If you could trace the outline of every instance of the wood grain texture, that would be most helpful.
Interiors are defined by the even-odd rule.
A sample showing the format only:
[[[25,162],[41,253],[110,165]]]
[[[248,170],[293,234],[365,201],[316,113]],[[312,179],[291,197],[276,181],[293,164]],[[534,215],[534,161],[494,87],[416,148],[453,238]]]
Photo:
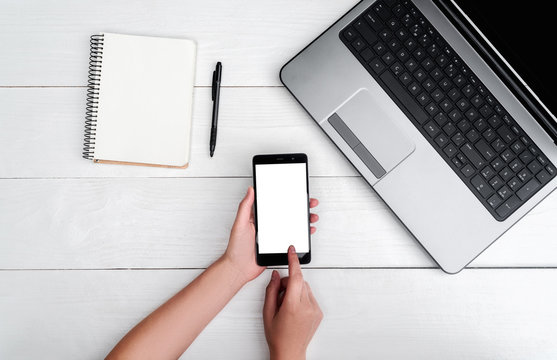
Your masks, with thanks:
[[[216,153],[213,158],[209,157],[210,124],[212,107],[210,88],[197,88],[194,93],[194,103],[191,157],[190,166],[186,169],[165,169],[119,165],[95,164],[82,158],[86,88],[49,88],[17,89],[0,89],[0,178],[43,177],[178,177],[251,176],[251,157],[259,153],[307,152],[309,159],[310,174],[321,176],[357,176],[357,173],[343,155],[287,92],[284,88],[222,88]]]
[[[138,35],[177,37],[193,39],[198,45],[196,85],[210,85],[212,72],[217,61],[222,61],[224,67],[223,76],[223,85],[239,85],[280,86],[279,70],[285,63],[357,2],[353,0],[315,0],[307,1],[289,0],[271,1],[249,0],[228,1],[210,0],[119,1],[101,0],[87,2],[67,0],[32,0],[28,1],[6,0],[2,2],[0,14],[0,43],[5,50],[0,53],[0,86],[84,86],[87,82],[90,35],[102,32],[115,32]]]
[[[28,179],[0,180],[0,243],[0,269],[145,268],[202,268],[215,260],[225,249],[238,204],[251,182],[249,178],[135,178],[121,179]],[[317,233],[313,238],[313,258],[310,267],[431,267],[436,265],[361,178],[311,178],[310,183],[311,195],[320,199],[321,203],[316,211],[320,216]],[[557,226],[553,219],[557,209],[557,194],[554,194],[476,260],[471,266],[493,267],[534,266],[557,266],[555,234]]]
[[[539,360],[554,359],[557,352],[555,337],[557,330],[557,290],[551,284],[557,283],[557,270],[466,270],[458,276],[448,276],[437,270],[321,270],[304,270],[305,279],[309,282],[325,316],[308,350],[308,359],[477,359],[534,359]],[[101,359],[131,327],[196,276],[198,270],[138,271],[0,271],[0,359]],[[263,359],[268,357],[261,318],[264,290],[271,272],[267,271],[244,288],[203,332],[182,359]]]

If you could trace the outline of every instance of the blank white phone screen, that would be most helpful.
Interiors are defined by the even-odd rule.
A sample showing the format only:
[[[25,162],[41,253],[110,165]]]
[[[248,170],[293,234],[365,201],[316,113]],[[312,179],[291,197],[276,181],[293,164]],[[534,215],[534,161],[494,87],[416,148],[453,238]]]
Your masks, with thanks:
[[[298,253],[309,253],[308,210],[308,205],[305,163],[293,163],[289,164],[263,164],[255,165],[256,194],[259,254],[286,253],[290,244],[294,245]]]

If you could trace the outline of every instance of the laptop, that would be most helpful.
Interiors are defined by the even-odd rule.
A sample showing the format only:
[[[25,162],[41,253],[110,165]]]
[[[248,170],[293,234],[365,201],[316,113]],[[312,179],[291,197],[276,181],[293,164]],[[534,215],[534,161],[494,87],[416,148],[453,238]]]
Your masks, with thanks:
[[[356,5],[286,64],[280,71],[281,81],[369,184],[445,272],[456,273],[461,270],[557,187],[556,171],[557,157],[557,98],[552,91],[556,78],[553,64],[552,19],[542,4],[514,4],[506,2],[451,0],[363,0]]]

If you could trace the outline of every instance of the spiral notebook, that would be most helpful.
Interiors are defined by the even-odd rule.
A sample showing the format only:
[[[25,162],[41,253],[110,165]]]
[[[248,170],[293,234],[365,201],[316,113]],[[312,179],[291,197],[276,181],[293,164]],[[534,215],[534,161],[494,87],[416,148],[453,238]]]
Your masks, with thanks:
[[[192,113],[192,104],[196,56],[196,44],[192,40],[163,38],[105,33],[91,36],[91,46],[83,157],[98,163],[117,163],[121,164],[184,168],[188,166],[190,155],[190,140]]]

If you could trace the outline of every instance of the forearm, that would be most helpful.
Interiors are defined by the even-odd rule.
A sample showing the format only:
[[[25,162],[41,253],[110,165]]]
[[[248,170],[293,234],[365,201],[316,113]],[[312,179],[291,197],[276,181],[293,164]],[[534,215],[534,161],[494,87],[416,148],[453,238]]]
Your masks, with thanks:
[[[222,257],[191,283],[146,318],[130,331],[110,353],[108,359],[126,358],[133,359],[176,359],[187,349],[199,334],[241,288],[246,281],[239,272]]]

